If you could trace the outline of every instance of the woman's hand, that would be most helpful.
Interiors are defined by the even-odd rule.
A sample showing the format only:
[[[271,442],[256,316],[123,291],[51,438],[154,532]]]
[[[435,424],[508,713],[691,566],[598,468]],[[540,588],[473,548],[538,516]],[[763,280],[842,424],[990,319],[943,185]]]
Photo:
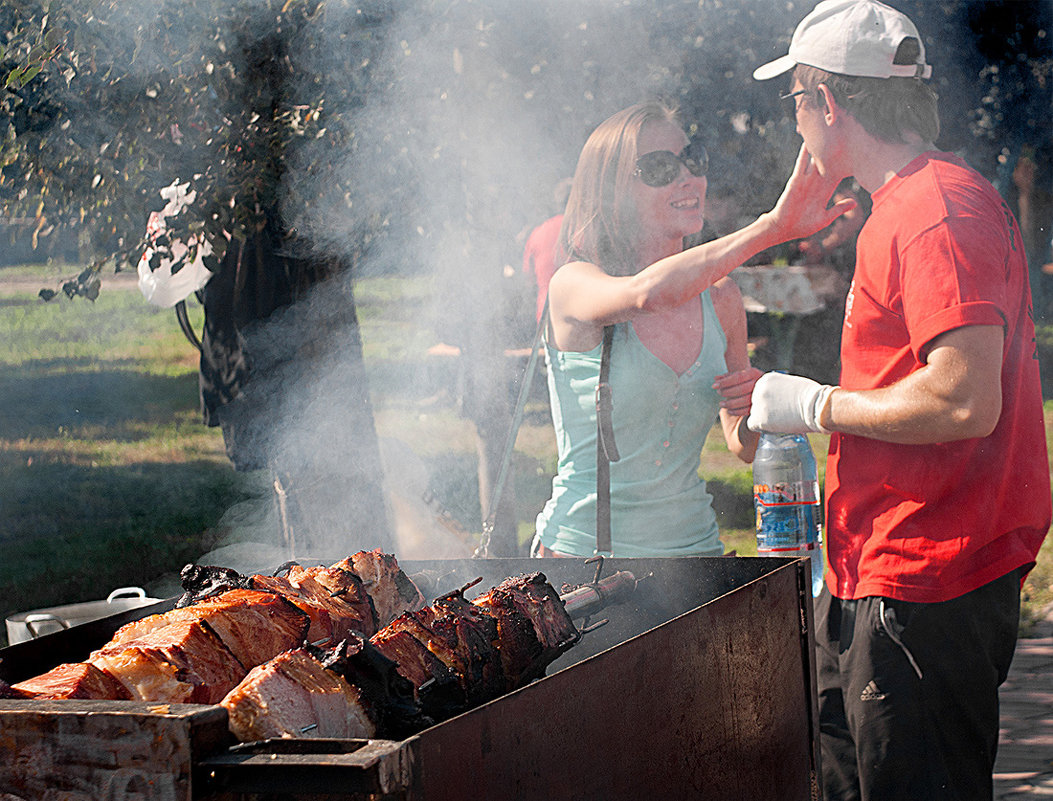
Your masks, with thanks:
[[[856,207],[857,203],[854,198],[842,198],[827,209],[828,204],[840,180],[822,175],[803,144],[797,158],[794,169],[776,205],[768,215],[777,232],[779,242],[807,237],[825,228],[846,211]]]
[[[737,417],[747,417],[751,408],[751,399],[754,386],[763,373],[758,368],[750,367],[742,370],[730,372],[716,377],[712,386],[722,396],[721,407],[731,415]]]

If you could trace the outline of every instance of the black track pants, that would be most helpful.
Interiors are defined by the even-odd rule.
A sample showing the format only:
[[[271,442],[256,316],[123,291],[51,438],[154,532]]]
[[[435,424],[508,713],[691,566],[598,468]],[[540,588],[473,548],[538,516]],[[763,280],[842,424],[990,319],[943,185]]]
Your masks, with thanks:
[[[958,598],[943,603],[919,604],[874,597],[845,601],[832,597],[826,588],[816,603],[816,629],[823,789],[825,801],[990,801],[993,793],[992,775],[999,730],[998,687],[1005,679],[1014,653],[1019,619],[1021,571],[1017,570]]]

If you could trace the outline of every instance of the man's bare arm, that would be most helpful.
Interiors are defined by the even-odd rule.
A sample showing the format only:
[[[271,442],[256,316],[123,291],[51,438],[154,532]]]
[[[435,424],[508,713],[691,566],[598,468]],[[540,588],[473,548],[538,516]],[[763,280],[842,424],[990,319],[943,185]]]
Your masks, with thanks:
[[[928,350],[925,366],[890,387],[866,391],[834,390],[819,417],[819,422],[827,429],[901,444],[927,444],[987,436],[994,430],[1001,413],[1001,373],[1004,332],[1000,326],[967,326],[947,332],[934,339]]]

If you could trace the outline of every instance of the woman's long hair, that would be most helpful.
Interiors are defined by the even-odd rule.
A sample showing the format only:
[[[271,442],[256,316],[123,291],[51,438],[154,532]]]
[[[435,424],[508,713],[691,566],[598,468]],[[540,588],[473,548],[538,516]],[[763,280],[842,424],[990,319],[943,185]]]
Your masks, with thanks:
[[[630,189],[639,155],[637,145],[641,129],[651,121],[669,122],[679,125],[676,110],[662,102],[656,101],[634,105],[615,114],[599,125],[588,138],[579,157],[562,225],[560,240],[569,261],[576,260],[594,263],[612,275],[628,275],[636,271],[635,259],[637,230],[636,213]]]

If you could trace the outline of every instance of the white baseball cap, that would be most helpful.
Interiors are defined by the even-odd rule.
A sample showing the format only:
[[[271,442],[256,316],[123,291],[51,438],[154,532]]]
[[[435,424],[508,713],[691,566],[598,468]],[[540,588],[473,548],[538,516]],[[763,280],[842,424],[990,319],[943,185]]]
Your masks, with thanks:
[[[756,68],[752,76],[758,80],[765,80],[779,76],[799,64],[811,66],[833,73],[852,76],[881,78],[898,77],[930,78],[931,66],[926,63],[924,45],[916,28],[906,15],[876,0],[823,0],[798,25],[792,37],[788,54]],[[918,39],[920,52],[916,63],[904,65],[892,64],[898,48],[904,38]]]

